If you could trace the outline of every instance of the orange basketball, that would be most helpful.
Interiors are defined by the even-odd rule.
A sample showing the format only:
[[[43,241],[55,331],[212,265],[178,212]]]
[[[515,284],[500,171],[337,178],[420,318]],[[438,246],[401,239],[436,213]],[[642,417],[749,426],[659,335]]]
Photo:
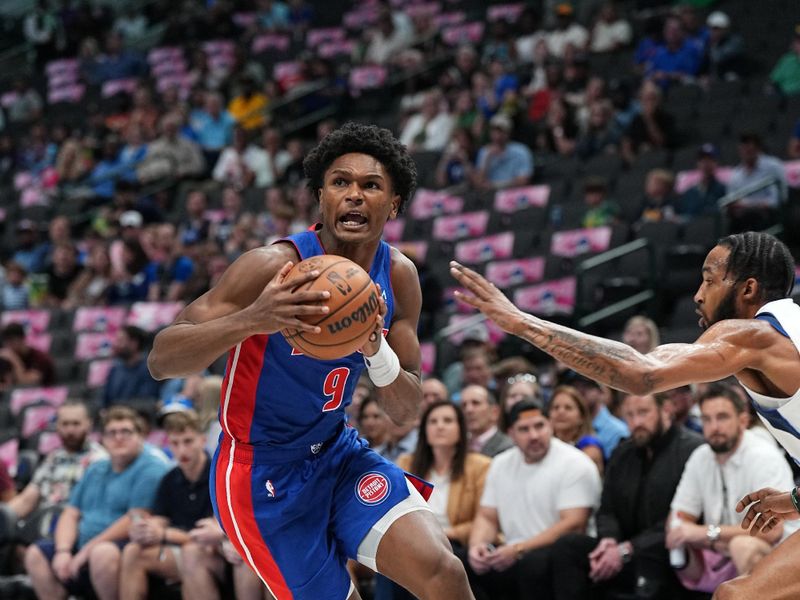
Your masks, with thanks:
[[[334,255],[319,255],[302,261],[295,265],[288,274],[286,281],[298,278],[309,271],[317,270],[321,273],[316,279],[293,290],[329,291],[331,297],[326,301],[330,311],[324,315],[300,316],[302,320],[320,327],[321,331],[317,334],[286,328],[282,333],[290,345],[304,354],[319,359],[330,360],[344,357],[361,348],[367,341],[375,326],[375,316],[379,311],[378,289],[366,271],[357,264],[346,258]]]

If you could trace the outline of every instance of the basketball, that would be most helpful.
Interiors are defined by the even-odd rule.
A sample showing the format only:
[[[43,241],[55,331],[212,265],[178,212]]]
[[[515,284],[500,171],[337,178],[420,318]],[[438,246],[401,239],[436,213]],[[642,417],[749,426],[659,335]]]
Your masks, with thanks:
[[[285,328],[282,333],[289,344],[298,351],[317,359],[329,360],[342,358],[361,348],[367,341],[375,326],[375,316],[380,306],[378,290],[368,273],[357,264],[346,258],[334,255],[319,255],[304,260],[293,266],[285,281],[289,282],[315,269],[321,274],[316,279],[292,290],[329,291],[330,297],[326,302],[330,310],[326,315],[300,316],[303,321],[321,327],[319,334]]]

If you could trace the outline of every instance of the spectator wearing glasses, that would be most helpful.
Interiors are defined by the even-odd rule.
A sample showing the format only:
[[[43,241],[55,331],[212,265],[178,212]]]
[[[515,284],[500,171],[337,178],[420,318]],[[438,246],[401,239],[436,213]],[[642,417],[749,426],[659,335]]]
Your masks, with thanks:
[[[86,471],[83,477],[72,490],[68,504],[59,517],[53,540],[41,540],[27,549],[25,565],[37,596],[42,599],[66,599],[68,595],[86,595],[94,592],[100,600],[118,599],[121,551],[127,540],[136,510],[146,513],[152,509],[157,487],[168,466],[150,453],[144,450],[143,425],[137,414],[128,407],[116,406],[109,409],[104,418],[102,440],[111,458],[95,462]]]

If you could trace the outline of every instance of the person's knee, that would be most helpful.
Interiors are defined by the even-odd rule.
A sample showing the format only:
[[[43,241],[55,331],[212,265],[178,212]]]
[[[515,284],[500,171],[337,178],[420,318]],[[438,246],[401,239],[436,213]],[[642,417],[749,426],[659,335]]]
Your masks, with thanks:
[[[771,546],[766,542],[759,538],[745,535],[741,535],[731,539],[728,547],[730,555],[740,574],[746,574],[750,572],[756,564],[770,552]]]
[[[448,581],[455,581],[465,577],[465,573],[463,565],[458,557],[449,548],[443,545],[437,552],[434,560],[431,564],[433,572],[430,576],[436,578],[441,578]]]
[[[121,556],[121,552],[119,548],[116,544],[109,542],[101,542],[91,549],[88,560],[89,564],[90,572],[94,575],[104,574],[118,571],[120,564]]]
[[[124,567],[129,567],[135,565],[139,560],[141,558],[142,548],[139,544],[131,542],[124,547],[121,560]]]
[[[51,568],[45,556],[39,547],[34,544],[27,548],[24,559],[24,565],[27,573],[33,577],[37,576],[44,572],[45,570]]]
[[[195,574],[201,570],[205,570],[206,561],[205,558],[205,550],[195,543],[190,542],[181,546],[180,561],[180,570],[184,578],[191,579],[192,575]]]

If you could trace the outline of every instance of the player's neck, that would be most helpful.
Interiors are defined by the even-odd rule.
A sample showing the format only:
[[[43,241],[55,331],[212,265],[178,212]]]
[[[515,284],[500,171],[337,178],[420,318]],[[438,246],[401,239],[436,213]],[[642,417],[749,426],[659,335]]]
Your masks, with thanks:
[[[345,257],[358,264],[368,272],[370,271],[374,258],[380,243],[380,238],[373,241],[368,241],[348,243],[339,241],[335,238],[323,227],[318,233],[320,243],[327,254],[333,254]]]

